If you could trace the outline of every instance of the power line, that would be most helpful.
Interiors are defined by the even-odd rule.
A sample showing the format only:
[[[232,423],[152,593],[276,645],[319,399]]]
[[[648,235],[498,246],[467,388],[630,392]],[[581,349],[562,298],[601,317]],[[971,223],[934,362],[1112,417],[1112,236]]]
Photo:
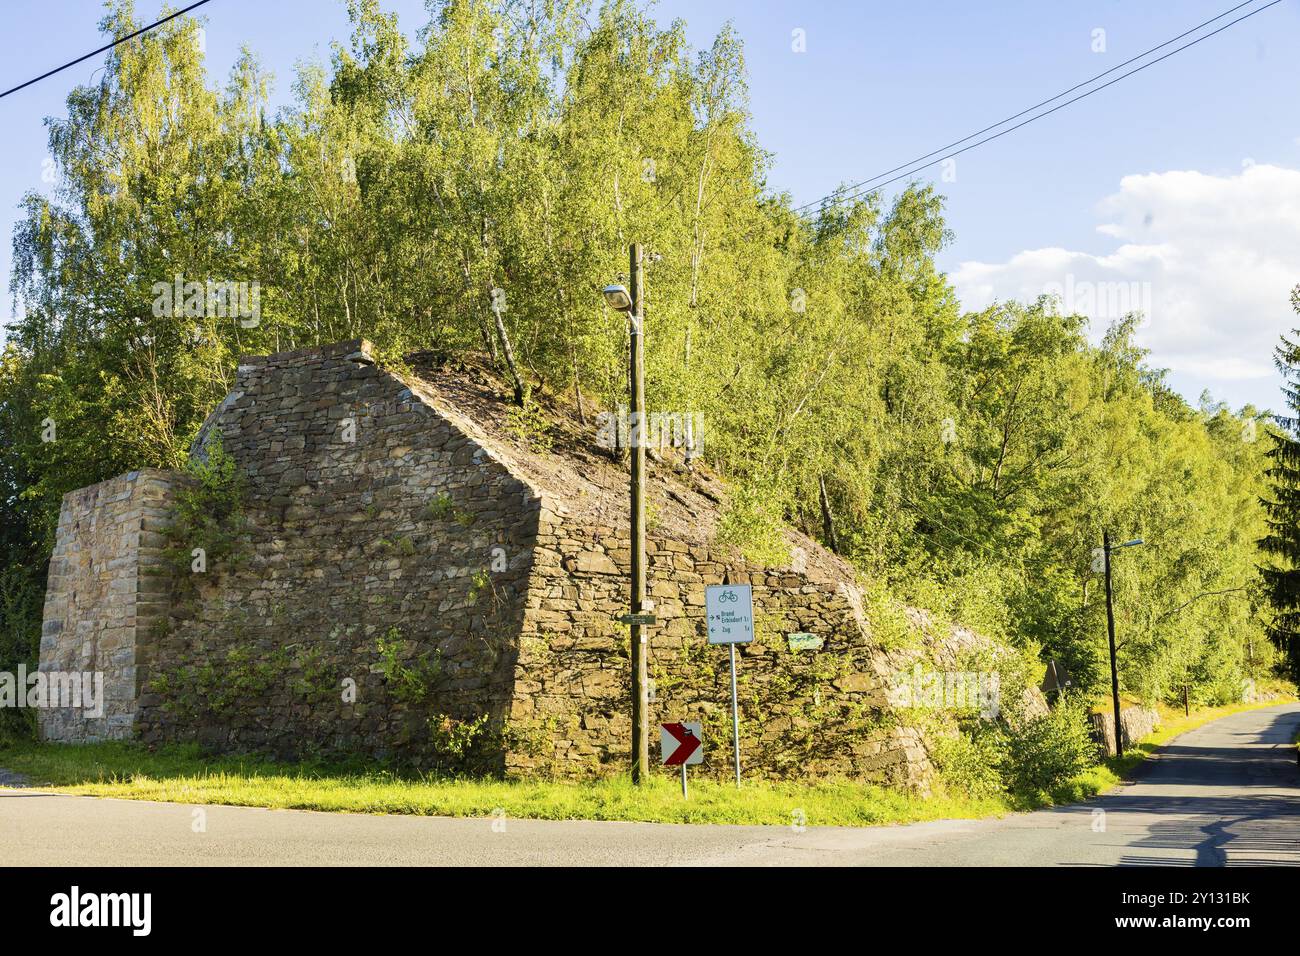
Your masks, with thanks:
[[[0,98],[10,95],[55,74],[126,42],[190,11],[210,1],[208,0],[199,0],[189,6],[104,46],[1,93]]]
[[[907,177],[927,167],[992,141],[1087,97],[1220,33],[1240,22],[1282,2],[1276,0],[1249,12],[1194,40],[1065,102],[990,136],[951,152],[946,151],[977,136],[1010,122],[1116,71],[1161,49],[1246,6],[1255,0],[1246,1],[1157,46],[1065,91],[963,138],[894,168],[848,187],[839,196],[840,190],[794,208],[794,212],[799,213],[833,199],[833,205],[873,192]],[[906,172],[863,190],[866,185],[907,167],[911,167]]]
[[[969,135],[870,178],[847,187],[847,191],[853,191],[875,180],[899,171],[954,147],[1003,125],[1057,100],[1155,52],[1256,1],[1246,1],[1192,28],[1177,36],[1084,81],[1064,91]],[[817,203],[808,203],[796,208],[796,213]]]

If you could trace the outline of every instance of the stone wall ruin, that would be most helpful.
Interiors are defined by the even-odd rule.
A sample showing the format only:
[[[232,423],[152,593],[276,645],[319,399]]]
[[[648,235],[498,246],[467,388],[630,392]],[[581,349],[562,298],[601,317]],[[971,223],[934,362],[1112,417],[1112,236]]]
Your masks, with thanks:
[[[241,360],[235,387],[202,428],[195,455],[227,455],[242,482],[238,546],[195,571],[176,561],[202,542],[177,540],[169,516],[194,485],[166,472],[141,472],[72,493],[64,500],[47,601],[41,665],[88,664],[111,669],[112,710],[95,728],[55,718],[41,722],[46,740],[139,739],[148,745],[197,740],[214,751],[357,757],[387,764],[516,775],[590,776],[624,771],[631,752],[628,628],[615,620],[627,610],[629,564],[625,467],[578,422],[553,414],[546,448],[511,426],[508,403],[490,374],[431,361],[395,373],[379,368],[367,344],[360,340]],[[651,630],[648,664],[654,687],[650,720],[702,720],[708,773],[728,773],[731,739],[726,651],[705,642],[704,587],[724,581],[753,584],[758,634],[738,651],[744,772],[771,777],[840,776],[923,788],[931,770],[924,734],[887,700],[888,680],[924,652],[887,647],[872,631],[852,569],[808,538],[787,532],[799,567],[763,568],[715,539],[725,486],[706,471],[657,458],[647,490],[656,519],[648,540],[650,592],[662,625]],[[792,632],[822,637],[820,650],[791,649]],[[958,647],[942,634],[925,654],[956,658]]]

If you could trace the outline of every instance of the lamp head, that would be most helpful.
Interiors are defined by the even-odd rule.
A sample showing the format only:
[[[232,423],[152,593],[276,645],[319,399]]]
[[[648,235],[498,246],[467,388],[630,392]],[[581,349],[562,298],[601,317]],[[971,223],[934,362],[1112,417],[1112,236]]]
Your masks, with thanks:
[[[611,308],[620,312],[630,312],[632,308],[632,302],[630,294],[625,286],[615,284],[604,287],[602,291],[606,304]]]

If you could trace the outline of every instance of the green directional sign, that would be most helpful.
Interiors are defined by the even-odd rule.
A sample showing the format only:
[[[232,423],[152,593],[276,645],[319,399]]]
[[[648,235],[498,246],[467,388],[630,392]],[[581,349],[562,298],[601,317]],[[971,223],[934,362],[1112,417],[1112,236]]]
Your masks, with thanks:
[[[645,626],[654,625],[658,622],[655,614],[623,614],[616,619],[621,623],[631,625],[640,625]]]
[[[801,632],[796,632],[788,635],[788,643],[791,651],[808,650],[818,650],[822,648],[824,642],[822,637],[811,633]]]

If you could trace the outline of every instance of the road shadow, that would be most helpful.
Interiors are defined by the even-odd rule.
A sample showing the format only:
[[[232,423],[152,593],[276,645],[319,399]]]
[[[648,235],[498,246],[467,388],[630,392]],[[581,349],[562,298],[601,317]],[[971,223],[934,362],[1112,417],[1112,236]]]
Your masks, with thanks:
[[[1231,738],[1249,737],[1252,746],[1211,746],[1174,743],[1162,749],[1130,787],[1095,799],[1092,803],[1110,814],[1153,818],[1146,835],[1133,843],[1134,853],[1124,855],[1119,865],[1170,865],[1170,859],[1141,851],[1173,850],[1194,853],[1194,866],[1300,866],[1300,774],[1293,743],[1300,721],[1300,709],[1292,709],[1274,714],[1262,732],[1229,732]]]

